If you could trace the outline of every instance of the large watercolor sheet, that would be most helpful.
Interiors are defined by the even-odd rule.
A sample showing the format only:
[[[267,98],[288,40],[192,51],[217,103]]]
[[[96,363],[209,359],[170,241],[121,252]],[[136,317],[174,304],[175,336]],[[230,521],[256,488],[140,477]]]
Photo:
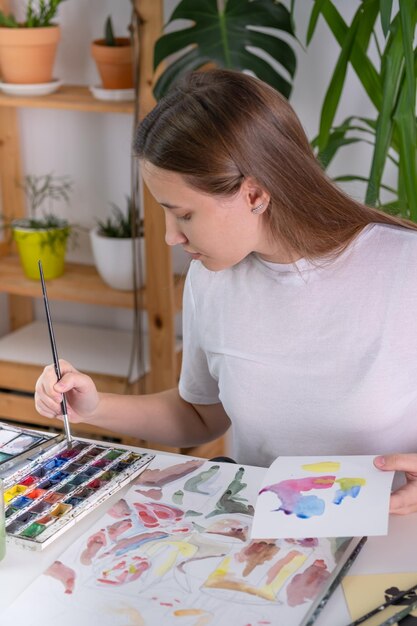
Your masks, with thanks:
[[[250,541],[249,536],[254,511],[253,507],[265,470],[224,463],[217,464],[194,459],[186,460],[161,455],[143,472],[124,497],[55,561],[1,616],[2,623],[15,624],[74,626],[154,626],[159,624],[181,626],[254,626],[278,624],[301,626],[307,623],[306,616],[317,604],[343,562],[356,546],[356,540],[318,539],[298,539]]]
[[[332,537],[386,535],[388,531],[389,499],[394,472],[377,470],[373,464],[374,456],[352,456],[324,457],[279,457],[271,465],[264,477],[256,504],[256,511],[251,533],[252,538],[281,537]]]

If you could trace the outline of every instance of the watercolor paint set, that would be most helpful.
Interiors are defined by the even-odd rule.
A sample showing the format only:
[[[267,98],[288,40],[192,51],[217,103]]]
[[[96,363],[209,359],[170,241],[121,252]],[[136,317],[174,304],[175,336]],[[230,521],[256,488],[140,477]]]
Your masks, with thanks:
[[[27,458],[31,454],[31,450],[36,446],[39,451],[40,448],[46,448],[53,444],[54,441],[60,437],[58,434],[44,434],[34,430],[26,429],[21,428],[4,423],[0,423],[0,473],[2,476],[9,467],[14,467],[17,461]]]
[[[15,428],[0,423],[0,440],[5,442],[0,449],[0,453],[6,449],[0,469],[0,476],[3,480],[7,541],[32,550],[42,550],[59,536],[138,475],[153,459],[154,455],[133,451],[99,442],[90,442],[74,439],[70,446],[63,435],[53,435]],[[24,445],[18,444],[18,438],[26,437]],[[15,437],[6,441],[14,431]],[[15,447],[10,445],[16,438]],[[33,437],[32,444],[27,437]]]

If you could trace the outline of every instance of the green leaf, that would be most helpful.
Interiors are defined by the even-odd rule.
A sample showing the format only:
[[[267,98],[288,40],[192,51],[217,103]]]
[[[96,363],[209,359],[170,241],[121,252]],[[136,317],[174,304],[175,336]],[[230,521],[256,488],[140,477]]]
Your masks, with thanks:
[[[358,11],[355,16],[343,42],[342,49],[326,93],[321,113],[319,133],[319,146],[321,152],[324,149],[327,143],[342,91],[352,48],[354,44],[359,24],[360,13]]]
[[[368,25],[368,34],[366,38],[366,29],[360,24],[358,32],[358,40],[352,48],[350,62],[358,77],[361,81],[366,91],[368,96],[377,109],[381,107],[382,95],[378,73],[371,60],[367,57],[366,52],[368,45],[371,32],[369,28],[369,21],[377,11],[377,0],[363,0],[360,10],[365,10],[365,18]],[[346,38],[349,28],[345,21],[330,0],[315,0],[315,4],[311,15],[310,22],[314,21],[312,13],[316,10],[322,15],[340,46],[342,46]]]
[[[401,82],[404,75],[404,60],[402,42],[402,33],[397,15],[391,25],[391,33],[382,58],[382,66],[381,73],[384,85],[382,106],[377,120],[375,150],[373,156],[369,178],[369,182],[365,200],[367,204],[375,205],[378,198],[378,192],[393,131],[393,116],[399,93]]]
[[[192,25],[162,36],[156,42],[154,52],[154,65],[155,69],[171,55],[177,55],[160,76],[154,90],[155,97],[159,99],[184,72],[196,69],[210,62],[219,67],[243,71],[248,69],[289,97],[292,86],[290,80],[294,75],[296,67],[296,56],[289,43],[278,36],[282,31],[294,37],[291,15],[285,6],[272,0],[225,0],[223,10],[219,10],[217,0],[181,0],[170,17],[167,26],[179,19],[192,21]],[[279,66],[285,68],[287,75],[281,73]]]
[[[393,0],[380,0],[380,4],[381,24],[384,35],[386,37],[388,33],[390,25],[391,19],[392,8]]]

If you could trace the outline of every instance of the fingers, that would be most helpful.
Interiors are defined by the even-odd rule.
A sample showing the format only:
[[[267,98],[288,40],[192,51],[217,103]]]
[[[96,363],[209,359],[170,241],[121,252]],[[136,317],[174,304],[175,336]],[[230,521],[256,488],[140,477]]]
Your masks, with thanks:
[[[408,476],[417,478],[417,454],[411,453],[406,454],[395,454],[379,456],[374,459],[374,465],[379,469],[393,471],[402,471],[406,472]]]
[[[62,392],[68,391],[76,386],[76,378],[74,379],[78,373],[67,361],[60,360],[60,364],[62,379],[57,381],[54,365],[49,365],[44,368],[43,372],[36,382],[35,389],[35,406],[37,411],[44,416],[52,418],[62,414],[61,401],[62,403]],[[63,381],[64,377],[69,377],[69,380]]]
[[[374,459],[374,465],[379,469],[389,471],[403,471],[408,482],[392,494],[390,500],[390,513],[398,515],[404,515],[417,512],[417,454],[412,453],[406,454],[395,454],[379,456]]]
[[[404,515],[417,512],[417,485],[413,482],[412,482],[405,485],[392,494],[390,500],[390,513],[398,515]]]

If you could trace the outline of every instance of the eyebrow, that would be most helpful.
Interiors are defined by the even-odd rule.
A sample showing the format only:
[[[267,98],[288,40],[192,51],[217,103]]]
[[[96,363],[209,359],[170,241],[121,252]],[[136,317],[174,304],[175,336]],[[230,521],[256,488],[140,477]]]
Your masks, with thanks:
[[[177,209],[182,208],[179,206],[164,202],[159,202],[160,205],[168,209]]]

